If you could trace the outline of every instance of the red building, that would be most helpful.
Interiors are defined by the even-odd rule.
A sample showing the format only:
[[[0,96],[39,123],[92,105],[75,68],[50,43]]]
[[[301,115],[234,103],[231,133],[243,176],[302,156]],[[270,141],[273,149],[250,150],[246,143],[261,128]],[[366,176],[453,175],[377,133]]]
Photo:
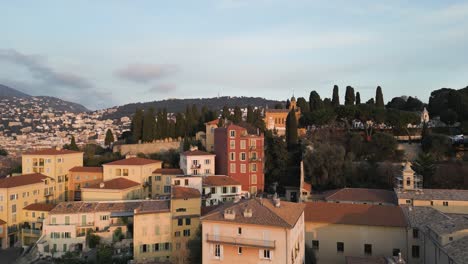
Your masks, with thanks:
[[[215,129],[214,149],[216,154],[215,161],[215,166],[216,174],[221,175],[227,175],[242,183],[242,191],[248,191],[252,194],[260,192],[264,190],[264,173],[263,169],[264,147],[264,138],[263,134],[249,134],[245,128],[235,125],[228,125],[228,126]]]

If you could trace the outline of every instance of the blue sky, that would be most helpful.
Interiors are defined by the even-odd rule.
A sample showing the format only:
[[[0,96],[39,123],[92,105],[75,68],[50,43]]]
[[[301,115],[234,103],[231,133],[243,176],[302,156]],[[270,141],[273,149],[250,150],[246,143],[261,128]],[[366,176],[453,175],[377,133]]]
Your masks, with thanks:
[[[50,95],[81,103],[93,110],[132,102],[140,102],[171,98],[213,97],[218,95],[243,96],[258,96],[273,99],[284,99],[292,95],[308,97],[310,90],[317,90],[322,97],[331,97],[333,84],[338,84],[343,98],[345,86],[352,85],[364,101],[375,95],[375,86],[382,86],[386,101],[401,95],[416,96],[426,102],[431,91],[443,87],[459,88],[468,86],[468,1],[364,0],[351,1],[301,0],[121,1],[47,1],[0,0],[0,82],[33,95]]]

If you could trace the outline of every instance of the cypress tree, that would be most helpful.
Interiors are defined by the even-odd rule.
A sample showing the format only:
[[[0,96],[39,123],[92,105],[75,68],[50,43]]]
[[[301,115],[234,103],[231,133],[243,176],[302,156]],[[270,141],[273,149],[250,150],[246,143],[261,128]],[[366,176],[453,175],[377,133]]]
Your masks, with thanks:
[[[242,112],[239,106],[235,106],[234,111],[233,118],[232,116],[232,121],[236,124],[240,123],[242,120]]]
[[[340,105],[339,94],[339,87],[336,85],[334,85],[332,99],[332,105],[335,107]]]
[[[355,103],[355,95],[354,88],[350,86],[348,86],[346,87],[345,100],[345,105],[354,105]]]
[[[79,151],[79,149],[76,143],[75,138],[72,134],[71,141],[69,146],[69,150]]]
[[[147,142],[151,142],[155,137],[155,132],[154,130],[156,125],[155,122],[155,117],[154,110],[155,109],[151,108],[144,112],[143,122],[142,141]]]
[[[247,112],[246,121],[247,123],[254,124],[255,120],[254,112],[252,106],[248,105],[250,106],[247,106]]]
[[[356,105],[360,105],[361,103],[360,93],[358,91],[356,94]]]
[[[384,100],[383,96],[382,89],[379,85],[376,90],[376,96],[375,103],[378,108],[384,108]]]
[[[297,100],[297,106],[300,107],[302,113],[305,113],[310,111],[309,109],[309,105],[305,98],[303,97],[299,97]]]
[[[309,99],[309,108],[310,112],[312,112],[316,110],[321,109],[323,105],[320,96],[316,91],[312,91],[310,94]]]
[[[106,133],[105,140],[105,146],[110,147],[110,146],[115,140],[112,132],[109,128]]]
[[[181,113],[177,113],[176,115],[175,132],[175,136],[178,137],[183,137],[185,133],[185,122],[184,115]]]
[[[286,101],[286,109],[289,109],[291,104],[290,100],[288,98]]]
[[[142,139],[143,123],[143,110],[139,109],[137,109],[132,119],[131,130],[132,136],[134,141],[138,141]]]
[[[291,109],[286,119],[286,140],[288,148],[289,149],[293,149],[298,143],[298,131],[297,133],[298,125],[297,120],[295,114],[295,110]]]
[[[222,113],[221,117],[222,119],[226,119],[230,120],[231,119],[231,115],[230,112],[229,107],[225,105],[222,110]]]

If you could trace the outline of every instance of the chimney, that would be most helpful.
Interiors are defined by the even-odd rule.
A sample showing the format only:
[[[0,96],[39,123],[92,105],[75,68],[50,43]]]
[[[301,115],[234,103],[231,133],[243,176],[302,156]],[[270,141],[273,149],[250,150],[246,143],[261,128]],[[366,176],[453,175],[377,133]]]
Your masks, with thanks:
[[[100,188],[104,188],[105,187],[105,183],[103,182],[101,182],[99,186]]]
[[[191,144],[190,149],[190,151],[193,151],[198,150],[198,146],[192,146]]]
[[[243,216],[246,218],[251,218],[253,213],[252,214],[252,209],[248,209],[246,208],[243,213]]]

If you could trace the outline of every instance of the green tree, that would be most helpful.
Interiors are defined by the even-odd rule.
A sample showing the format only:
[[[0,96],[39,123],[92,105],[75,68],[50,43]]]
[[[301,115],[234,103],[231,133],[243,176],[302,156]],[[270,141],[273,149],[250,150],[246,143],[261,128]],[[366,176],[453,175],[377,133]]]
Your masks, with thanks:
[[[446,124],[450,126],[451,126],[458,120],[458,116],[456,112],[454,110],[450,109],[445,109],[440,115],[440,120]]]
[[[345,98],[345,105],[354,105],[355,103],[355,95],[354,88],[350,86],[348,86],[346,87]]]
[[[88,230],[86,237],[86,241],[90,249],[91,248],[95,248],[99,245],[100,241],[100,237],[94,234],[89,231]]]
[[[109,128],[106,133],[105,140],[105,146],[110,147],[113,142],[115,141],[112,131]]]
[[[312,185],[320,189],[338,188],[346,186],[346,180],[343,173],[346,153],[344,148],[340,145],[324,143],[314,144],[313,149],[306,151],[304,157],[305,179],[312,182]]]
[[[361,103],[360,93],[358,91],[356,94],[356,105],[360,105]]]
[[[309,110],[312,112],[316,110],[320,109],[323,107],[323,103],[321,99],[319,94],[315,91],[311,91],[309,98]]]
[[[232,117],[232,121],[236,124],[239,124],[242,120],[242,112],[240,107],[239,106],[235,106],[234,111],[234,113]]]
[[[150,142],[154,140],[155,136],[155,131],[156,123],[154,110],[155,109],[151,108],[144,112],[143,123],[142,137],[142,141],[146,142]]]
[[[373,136],[369,146],[370,159],[373,161],[396,160],[398,160],[402,157],[398,156],[401,153],[397,151],[397,142],[395,138],[394,138],[392,134],[384,133],[375,133]]]
[[[301,110],[302,113],[305,113],[310,111],[308,102],[306,100],[304,97],[301,97],[297,98],[297,105]]]
[[[336,85],[335,84],[333,88],[332,100],[332,104],[335,108],[336,107],[340,105],[339,92],[339,87]]]
[[[452,143],[449,137],[445,135],[431,133],[422,140],[421,144],[422,150],[426,153],[430,154],[436,161],[446,160],[445,159],[453,155]]]
[[[199,227],[196,232],[196,235],[186,243],[189,250],[188,259],[189,263],[202,263],[202,240],[201,235],[202,237],[201,227]]]
[[[288,98],[286,101],[286,109],[289,109],[291,104],[290,100]]]
[[[112,255],[113,257],[113,247],[107,245],[103,245],[99,247],[97,251],[97,255],[96,255],[98,263],[103,264],[113,264]]]
[[[250,124],[254,124],[255,120],[254,111],[252,107],[252,106],[248,105],[250,106],[247,106],[247,111],[246,122]]]
[[[374,98],[370,98],[367,102],[366,100],[366,104],[369,105],[375,105],[375,103]]]
[[[383,96],[382,89],[379,85],[376,89],[376,96],[375,103],[378,108],[384,108],[384,100]]]
[[[79,149],[76,143],[75,139],[76,138],[72,135],[70,144],[68,148],[69,150],[78,151],[79,151]]]
[[[143,125],[143,110],[139,109],[138,108],[133,116],[131,126],[132,137],[134,142],[137,142],[142,139]]]
[[[279,183],[284,175],[286,175],[286,170],[288,162],[288,155],[286,142],[284,137],[275,136],[271,131],[266,131],[265,134],[265,186],[273,186],[274,183]]]
[[[288,148],[289,149],[296,147],[298,143],[298,135],[297,128],[298,130],[298,125],[294,109],[291,109],[287,116],[286,121],[286,140]]]
[[[415,161],[413,161],[412,168],[416,173],[423,176],[423,188],[434,188],[432,184],[433,182],[433,177],[436,171],[435,160],[430,153],[420,153]]]

